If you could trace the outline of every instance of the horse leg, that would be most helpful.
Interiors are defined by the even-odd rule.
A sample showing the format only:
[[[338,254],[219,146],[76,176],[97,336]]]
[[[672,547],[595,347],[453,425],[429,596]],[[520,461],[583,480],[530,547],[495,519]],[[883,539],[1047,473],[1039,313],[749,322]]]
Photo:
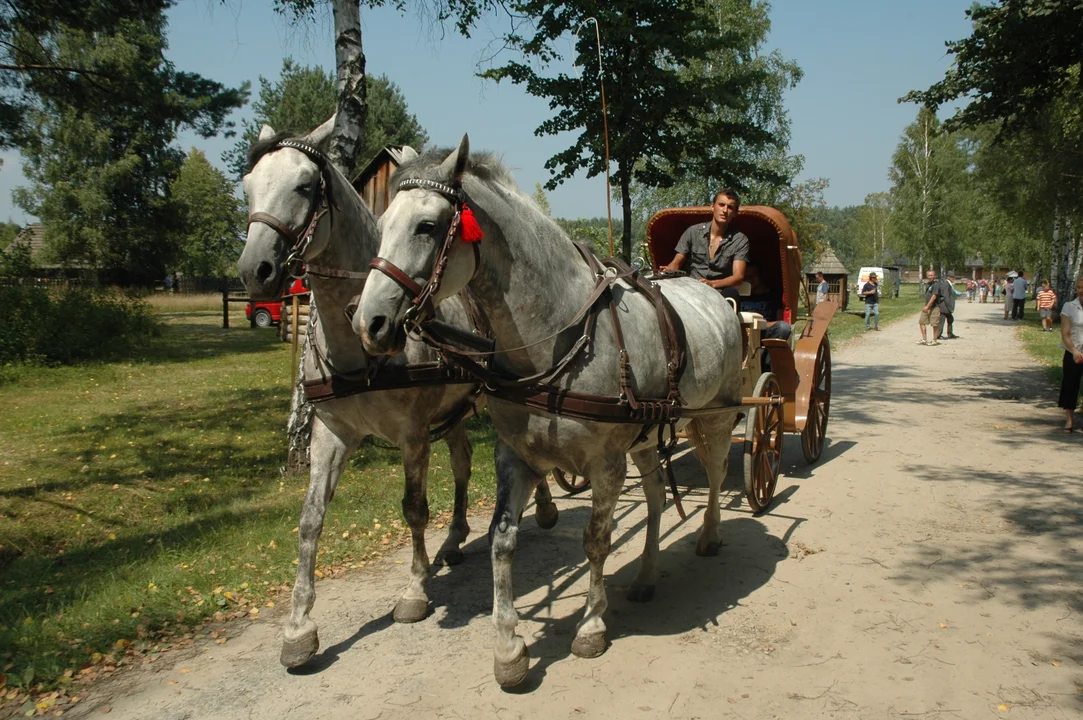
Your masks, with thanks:
[[[429,574],[430,566],[425,543],[425,532],[429,519],[429,511],[427,499],[427,476],[430,452],[430,443],[426,435],[419,438],[413,438],[401,444],[405,477],[405,489],[402,505],[403,514],[411,530],[413,552],[410,581],[394,607],[393,618],[397,623],[411,623],[420,621],[427,615],[429,601],[424,589],[424,584]]]
[[[529,654],[523,639],[514,633],[519,618],[514,605],[514,594],[512,580],[512,566],[517,542],[518,520],[533,488],[538,484],[543,475],[530,466],[502,441],[498,439],[495,450],[495,460],[497,480],[497,501],[489,531],[492,557],[494,602],[493,607],[493,620],[496,632],[494,651],[494,677],[503,688],[518,685],[525,677],[529,667]]]
[[[538,525],[543,529],[551,529],[557,524],[559,512],[552,497],[548,482],[548,475],[543,475],[536,486],[534,495],[536,504],[535,515],[535,519]]]
[[[622,452],[604,460],[605,464],[598,468],[588,468],[587,477],[591,480],[592,494],[592,508],[591,515],[584,533],[584,547],[590,566],[590,581],[585,615],[577,627],[576,636],[572,642],[571,651],[579,657],[589,658],[601,655],[606,649],[606,629],[603,617],[608,605],[604,581],[604,565],[611,548],[612,519],[616,503],[627,472],[626,455]]]
[[[451,466],[455,482],[455,495],[453,517],[447,538],[436,555],[436,563],[450,566],[459,564],[465,559],[460,547],[467,540],[470,530],[467,518],[468,500],[468,487],[472,463],[472,449],[467,436],[464,423],[459,423],[447,433],[445,440],[449,449]]]
[[[347,460],[357,448],[360,440],[339,437],[326,426],[317,414],[313,419],[310,447],[310,481],[301,512],[299,527],[299,553],[297,573],[292,595],[292,610],[285,629],[280,661],[286,667],[297,667],[315,655],[319,647],[318,627],[309,615],[315,600],[314,575],[318,541],[322,531],[325,514]]]
[[[660,573],[659,556],[660,518],[664,507],[666,490],[661,471],[657,449],[640,450],[632,454],[632,459],[642,478],[642,485],[647,504],[647,518],[645,547],[642,555],[640,568],[635,579],[629,588],[627,596],[631,602],[646,602],[653,598],[656,583]]]
[[[706,470],[709,484],[709,496],[702,529],[696,545],[696,554],[702,556],[716,556],[721,546],[720,519],[720,489],[728,472],[729,453],[731,445],[730,435],[734,417],[727,415],[719,418],[700,418],[692,421],[689,427],[691,437],[696,447],[696,453]]]

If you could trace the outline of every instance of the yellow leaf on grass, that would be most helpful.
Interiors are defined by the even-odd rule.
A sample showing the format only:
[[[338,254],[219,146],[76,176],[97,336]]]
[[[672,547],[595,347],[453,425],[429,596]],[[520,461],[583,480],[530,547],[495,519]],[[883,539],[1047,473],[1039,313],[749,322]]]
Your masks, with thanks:
[[[271,608],[275,607],[275,603],[272,601],[268,601],[265,606],[269,608]]]

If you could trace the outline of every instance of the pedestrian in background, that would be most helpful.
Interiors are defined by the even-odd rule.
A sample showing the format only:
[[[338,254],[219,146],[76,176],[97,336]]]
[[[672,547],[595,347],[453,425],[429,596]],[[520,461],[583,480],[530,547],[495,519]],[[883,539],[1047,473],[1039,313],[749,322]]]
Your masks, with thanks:
[[[954,334],[954,313],[956,297],[963,294],[955,289],[955,272],[949,272],[947,279],[941,281],[942,291],[940,303],[940,315],[937,336],[947,339],[957,339],[960,337]],[[945,324],[947,333],[944,332]]]
[[[829,285],[824,276],[823,271],[818,271],[816,274],[817,283],[816,298],[816,303],[819,304],[827,299],[829,292]]]
[[[934,346],[939,345],[940,330],[939,325],[940,305],[939,301],[943,291],[941,285],[937,280],[937,272],[931,268],[927,273],[927,283],[925,293],[925,304],[919,316],[919,326],[921,338],[916,344]],[[927,340],[927,327],[933,336],[933,340]]]
[[[1012,281],[1012,309],[1011,316],[1012,320],[1023,320],[1025,307],[1026,295],[1028,284],[1024,276],[1024,272],[1020,270],[1017,277]]]
[[[879,289],[878,274],[870,271],[868,280],[860,290],[859,295],[864,298],[865,304],[865,326],[866,330],[870,330],[870,316],[874,319],[873,331],[879,331],[878,323],[879,321]]]
[[[1079,401],[1080,384],[1083,379],[1083,276],[1076,279],[1074,287],[1076,298],[1061,307],[1061,331],[1062,341],[1061,346],[1065,351],[1062,361],[1062,381],[1058,405],[1066,411],[1066,422],[1063,430],[1065,434],[1074,432],[1074,413]]]
[[[1035,307],[1041,319],[1044,332],[1052,332],[1053,315],[1057,300],[1055,291],[1053,291],[1048,280],[1042,280],[1040,284],[1040,289],[1037,294]]]

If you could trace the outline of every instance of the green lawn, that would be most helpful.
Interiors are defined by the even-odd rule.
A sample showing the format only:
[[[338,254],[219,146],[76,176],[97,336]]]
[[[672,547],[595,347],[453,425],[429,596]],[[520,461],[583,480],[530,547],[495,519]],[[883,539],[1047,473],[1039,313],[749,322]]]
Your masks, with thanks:
[[[249,329],[238,306],[233,330],[222,330],[220,314],[212,311],[163,314],[164,332],[143,355],[121,362],[61,368],[6,368],[0,376],[0,399],[8,414],[0,432],[0,698],[22,702],[15,689],[45,689],[71,682],[85,663],[105,664],[191,637],[208,617],[254,616],[292,580],[296,551],[296,524],[307,478],[282,477],[291,353],[272,330]],[[368,443],[352,458],[332,503],[320,551],[320,571],[362,564],[405,535],[399,507],[403,484],[398,453]],[[436,523],[452,507],[453,487],[446,446],[436,446],[430,468],[430,502]],[[471,427],[476,459],[491,458],[494,437],[486,421],[474,420]],[[473,501],[493,496],[492,464],[475,465]]]
[[[830,335],[832,342],[836,345],[865,332],[864,317],[864,302],[852,293],[847,312],[840,311],[834,317],[830,326]],[[899,299],[882,298],[880,304],[880,323],[881,327],[912,316],[919,312],[923,304],[923,298],[917,294],[916,287],[903,285]]]
[[[1033,309],[1034,302],[1029,299],[1024,320],[1018,323],[1018,334],[1028,352],[1040,363],[1047,366],[1047,374],[1054,385],[1059,388],[1062,378],[1062,361],[1064,349],[1060,347],[1061,338],[1059,321],[1053,325],[1055,332],[1047,333],[1041,331],[1041,323],[1037,311]]]

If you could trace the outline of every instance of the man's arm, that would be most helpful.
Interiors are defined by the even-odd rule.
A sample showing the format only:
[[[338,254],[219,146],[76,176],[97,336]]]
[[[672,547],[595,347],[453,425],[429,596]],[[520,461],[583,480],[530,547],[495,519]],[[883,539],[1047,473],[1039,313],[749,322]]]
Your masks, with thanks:
[[[923,309],[927,312],[931,310],[934,305],[936,305],[940,296],[940,290],[939,283],[935,283],[932,287],[932,291],[929,299]]]
[[[672,261],[667,265],[661,267],[660,270],[668,272],[673,272],[680,271],[686,258],[685,254],[678,252],[675,255]]]
[[[721,289],[729,287],[734,287],[744,282],[747,263],[745,260],[735,260],[733,262],[733,272],[729,277],[713,280],[709,280],[701,279],[702,282],[715,289]]]

